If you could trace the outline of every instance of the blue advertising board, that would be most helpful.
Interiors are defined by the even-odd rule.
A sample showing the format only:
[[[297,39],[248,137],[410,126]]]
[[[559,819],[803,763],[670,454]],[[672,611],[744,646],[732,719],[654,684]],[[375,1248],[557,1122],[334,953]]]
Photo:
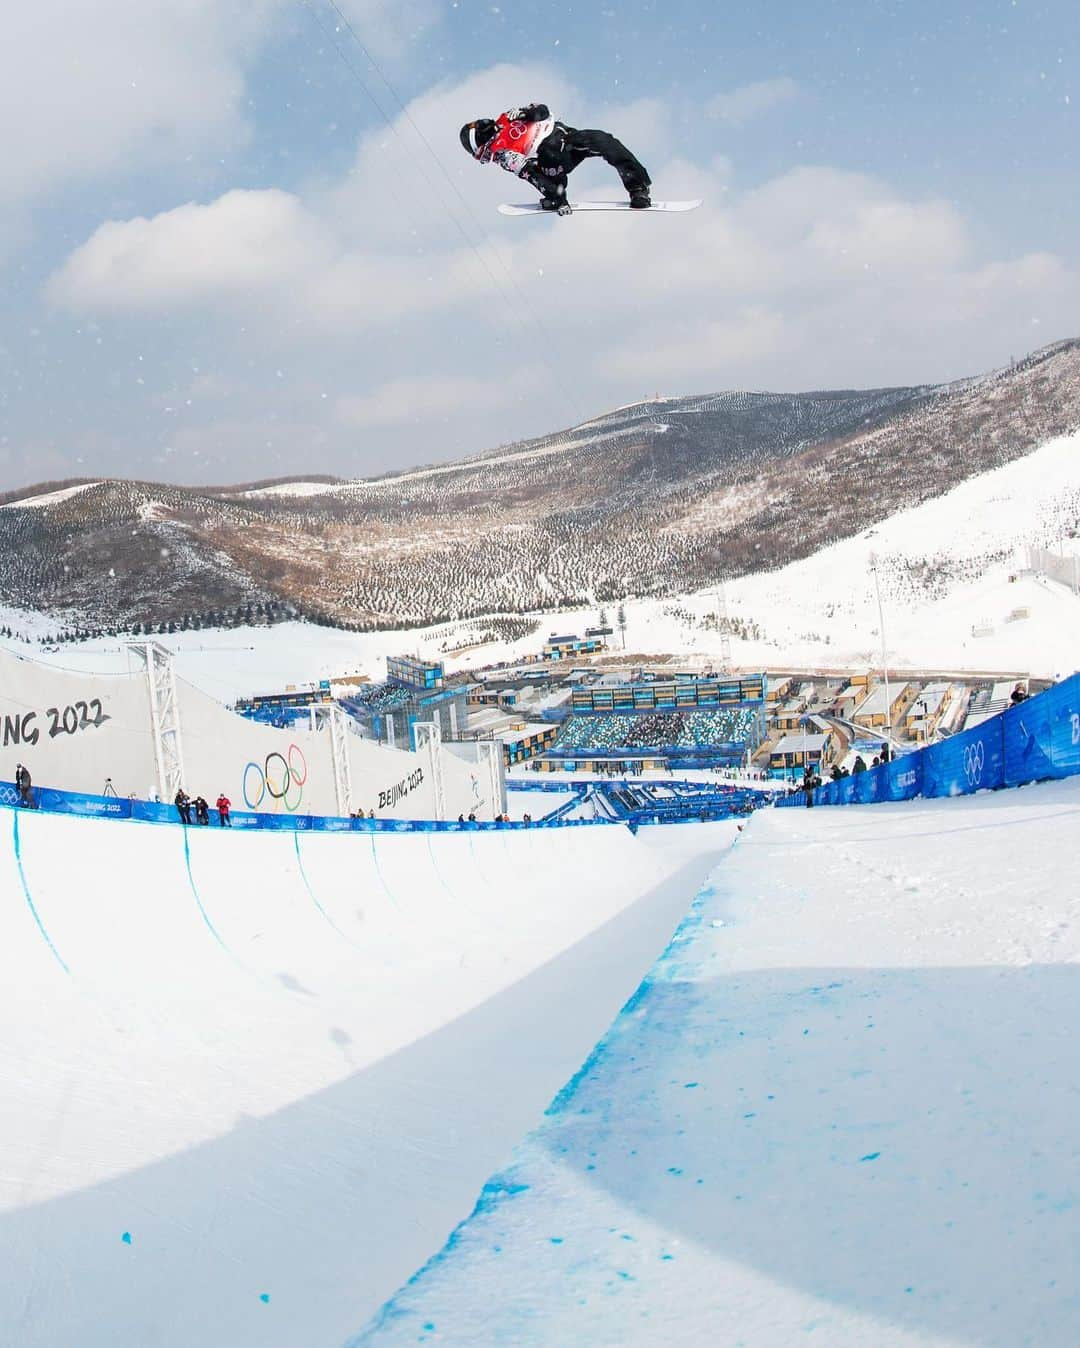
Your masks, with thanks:
[[[929,746],[920,752],[923,762],[923,778],[922,795],[931,798],[962,795],[985,789],[997,789],[1005,784],[1003,716],[996,716],[973,728]]]
[[[828,805],[948,797],[1080,774],[1080,672],[963,732],[859,774],[826,783],[815,792],[815,804]],[[779,806],[806,804],[801,794],[776,801]]]
[[[892,759],[884,768],[885,784],[879,800],[900,801],[911,799],[922,793],[923,775],[923,757],[921,752],[915,752]]]
[[[1041,779],[1057,778],[1080,773],[1080,675],[1075,675],[1062,683],[1011,708],[1003,714],[1005,729],[1005,779],[1010,786]]]
[[[232,812],[230,817],[232,830],[251,831],[398,833],[518,830],[529,828],[568,828],[606,826],[621,822],[608,819],[560,819],[506,822],[494,821],[472,822],[382,819],[245,812]],[[96,796],[44,787],[33,787],[32,793],[33,808],[48,812],[96,818],[122,819],[155,824],[179,824],[178,811],[174,805],[114,796]],[[19,792],[12,782],[0,782],[0,806],[20,808]],[[210,810],[210,828],[220,828],[216,810]]]

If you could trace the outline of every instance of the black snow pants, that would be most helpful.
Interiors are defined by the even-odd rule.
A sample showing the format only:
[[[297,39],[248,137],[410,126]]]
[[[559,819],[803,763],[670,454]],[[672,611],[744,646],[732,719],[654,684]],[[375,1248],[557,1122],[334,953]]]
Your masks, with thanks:
[[[548,198],[562,200],[566,197],[568,175],[587,158],[600,157],[618,172],[624,188],[630,194],[646,190],[652,182],[645,168],[629,150],[611,134],[600,130],[574,129],[557,121],[552,131],[537,147],[535,174],[521,173]]]

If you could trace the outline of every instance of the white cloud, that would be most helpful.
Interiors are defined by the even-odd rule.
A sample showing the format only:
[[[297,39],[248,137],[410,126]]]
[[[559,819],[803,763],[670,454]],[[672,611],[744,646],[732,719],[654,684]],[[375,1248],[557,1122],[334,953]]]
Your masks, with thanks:
[[[794,100],[799,95],[799,88],[795,81],[786,76],[745,84],[732,90],[718,93],[707,103],[707,111],[709,115],[732,125],[738,126],[780,105]]]
[[[50,299],[78,311],[153,312],[278,294],[330,260],[334,250],[327,232],[294,195],[276,190],[254,191],[233,190],[206,206],[190,203],[154,217],[104,223],[85,244],[74,252],[49,284]]]
[[[507,406],[520,397],[520,382],[503,381],[494,370],[490,379],[483,379],[467,376],[450,378],[418,376],[391,380],[367,395],[341,398],[335,408],[338,420],[347,427],[371,429],[414,424],[420,426],[458,415],[466,407],[471,415]]]
[[[352,29],[351,33],[340,34],[341,23],[328,0],[323,0],[322,12],[348,53],[352,48],[344,37],[357,39],[378,60],[398,63],[417,40],[440,20],[442,12],[436,0],[333,0]]]
[[[735,362],[758,362],[787,350],[791,339],[791,327],[780,312],[762,307],[737,309],[731,316],[688,323],[664,323],[654,330],[650,345],[633,344],[607,353],[603,359],[603,367],[612,374],[635,379],[647,386],[660,382],[667,388],[688,391],[686,381],[699,379],[710,372],[721,370]]]
[[[221,5],[217,0],[173,0],[167,5],[136,6],[131,0],[97,0],[92,4],[72,4],[70,0],[34,0],[33,4],[6,6],[0,56],[0,121],[6,128],[3,172],[7,197],[30,197],[150,158],[160,162],[212,145],[218,148],[236,143],[247,130],[242,109],[243,67],[279,0],[255,0],[241,7]]]
[[[35,0],[6,6],[0,54],[0,122],[6,129],[3,164],[4,193],[0,208],[0,246],[25,233],[25,206],[91,180],[151,166],[172,166],[238,150],[251,136],[245,82],[265,43],[297,18],[295,0],[247,0],[240,5],[214,0],[171,0],[140,5],[131,0]],[[375,59],[396,64],[441,15],[436,0],[335,0]],[[366,64],[328,0],[321,0],[322,29],[361,65]],[[379,76],[368,71],[373,87]],[[319,30],[310,22],[312,39]]]

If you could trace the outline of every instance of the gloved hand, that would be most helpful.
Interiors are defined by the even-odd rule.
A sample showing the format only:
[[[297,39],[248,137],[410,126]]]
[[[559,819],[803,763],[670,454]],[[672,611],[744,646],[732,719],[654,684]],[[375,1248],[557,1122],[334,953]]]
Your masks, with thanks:
[[[572,208],[569,202],[564,200],[559,206],[556,213],[560,216],[567,216],[572,214]]]
[[[547,105],[535,103],[530,104],[510,109],[505,114],[510,121],[521,121],[529,123],[548,120],[550,114]]]

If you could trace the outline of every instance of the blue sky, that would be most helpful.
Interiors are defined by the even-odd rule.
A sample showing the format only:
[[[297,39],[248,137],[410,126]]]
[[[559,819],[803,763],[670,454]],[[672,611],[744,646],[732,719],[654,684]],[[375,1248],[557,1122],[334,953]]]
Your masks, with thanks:
[[[101,0],[84,14],[59,0],[11,8],[0,64],[0,115],[20,132],[6,159],[0,210],[0,489],[50,477],[111,475],[217,483],[308,471],[369,474],[466,453],[561,426],[640,396],[738,387],[791,389],[932,381],[980,371],[1078,329],[1077,115],[1080,26],[1073,4],[993,0],[966,6],[906,2],[736,5],[684,0],[515,5],[431,0],[337,0],[391,85],[384,84],[327,0],[251,0],[240,13],[218,0]],[[656,195],[705,197],[694,216],[504,221],[494,206],[530,195],[508,175],[470,163],[456,143],[459,121],[535,97],[569,122],[614,130],[649,164]],[[611,172],[589,164],[573,180],[580,195],[619,195]]]

